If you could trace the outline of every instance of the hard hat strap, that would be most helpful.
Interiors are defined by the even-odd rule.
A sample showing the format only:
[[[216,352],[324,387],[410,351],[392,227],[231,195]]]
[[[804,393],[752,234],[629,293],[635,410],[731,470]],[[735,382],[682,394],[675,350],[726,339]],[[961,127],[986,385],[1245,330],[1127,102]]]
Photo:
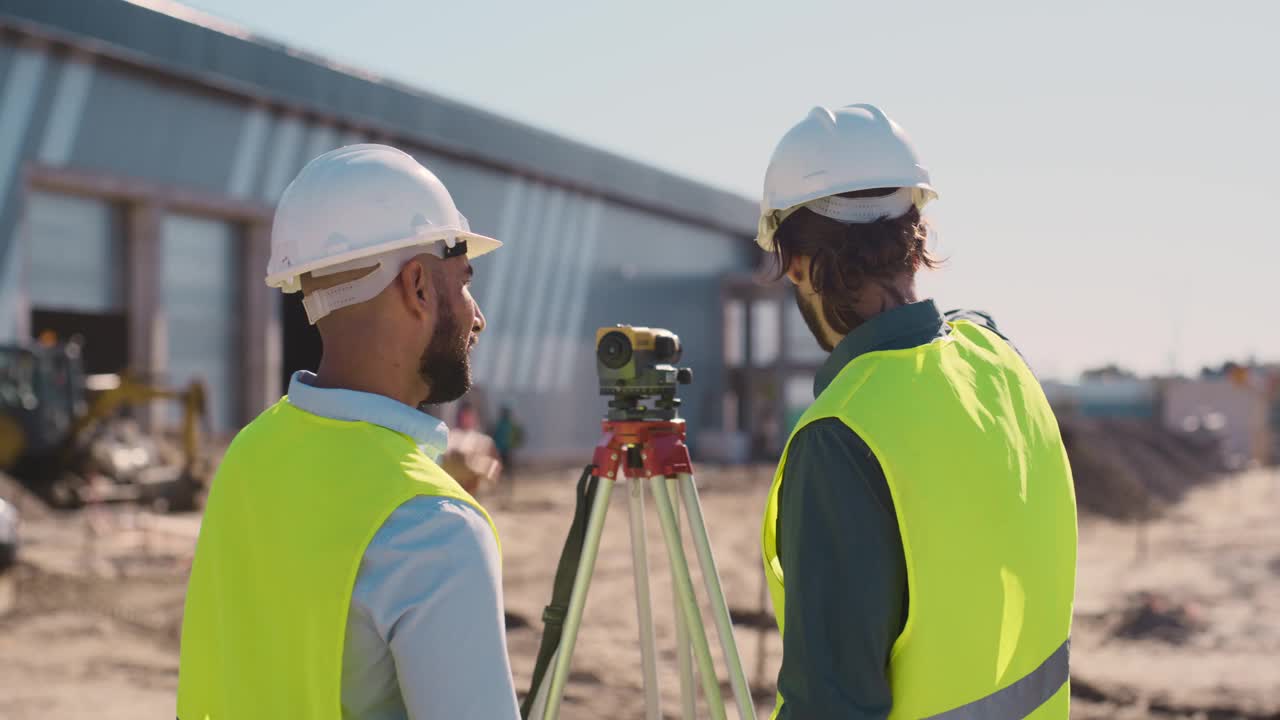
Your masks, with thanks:
[[[307,294],[303,300],[309,323],[313,325],[328,314],[345,307],[365,302],[377,296],[386,288],[409,260],[429,250],[422,246],[414,246],[359,261],[364,263],[359,267],[368,267],[376,263],[376,269],[360,278],[328,288],[315,290]],[[336,271],[328,267],[324,274],[331,274]],[[358,269],[356,266],[344,269]]]
[[[357,279],[329,288],[312,291],[303,300],[310,324],[315,324],[318,320],[340,308],[370,300],[384,290],[408,261],[422,254],[432,254],[444,259],[467,255],[467,242],[463,237],[453,236],[422,244],[409,246],[387,253],[362,258],[315,270],[310,273],[316,277],[328,276],[343,272],[377,266],[375,270]]]
[[[442,249],[441,255],[442,259],[447,259],[459,256],[465,256],[468,251],[466,239],[456,239],[453,245],[446,244]]]

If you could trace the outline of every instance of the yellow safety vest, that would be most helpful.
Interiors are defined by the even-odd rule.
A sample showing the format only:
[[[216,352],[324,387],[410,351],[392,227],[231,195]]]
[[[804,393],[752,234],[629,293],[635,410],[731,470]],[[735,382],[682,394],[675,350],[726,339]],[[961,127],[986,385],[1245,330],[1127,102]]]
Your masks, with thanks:
[[[882,466],[894,503],[905,556],[909,601],[906,625],[891,649],[887,671],[894,702],[890,719],[1067,720],[1069,705],[1068,660],[1076,566],[1077,526],[1072,476],[1056,420],[1036,379],[1013,349],[992,332],[966,321],[953,322],[949,336],[916,348],[868,353],[851,360],[802,417],[796,429],[823,418],[838,418],[866,442]],[[762,539],[764,565],[780,631],[784,631],[785,603],[784,571],[777,552],[778,499],[786,458],[785,450],[767,502]],[[788,523],[805,522],[803,517],[786,517]]]
[[[277,720],[281,718],[340,718],[343,643],[352,590],[364,550],[387,517],[406,500],[422,495],[452,498],[469,503],[489,519],[484,509],[405,435],[368,423],[333,420],[307,413],[283,399],[241,431],[230,446],[211,487],[188,587],[182,631],[177,714],[181,720]]]

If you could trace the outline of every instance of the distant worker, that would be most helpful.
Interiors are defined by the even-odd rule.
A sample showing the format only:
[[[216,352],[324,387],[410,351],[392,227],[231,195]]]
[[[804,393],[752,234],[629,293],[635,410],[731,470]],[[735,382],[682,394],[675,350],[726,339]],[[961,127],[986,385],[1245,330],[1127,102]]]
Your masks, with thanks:
[[[513,495],[516,469],[516,463],[515,452],[524,444],[524,428],[516,419],[511,408],[505,405],[500,408],[498,419],[494,425],[492,435],[497,448],[502,466],[500,480],[503,490],[503,501],[509,501]]]
[[[436,464],[447,443],[447,426],[417,409],[422,404],[454,401],[471,387],[469,353],[486,323],[469,290],[473,259],[500,246],[496,240],[473,233],[443,184],[412,157],[391,147],[365,144],[336,149],[309,162],[285,191],[275,214],[266,282],[287,292],[304,291],[304,308],[324,341],[318,373],[297,372],[286,396],[239,433],[224,457],[209,494],[186,599],[178,689],[178,716],[183,720],[310,718],[514,718],[519,716],[506,648],[498,536],[485,510]]]
[[[16,508],[7,502],[4,498],[0,498],[0,575],[15,565],[19,548],[19,517]]]
[[[482,488],[487,490],[496,481],[501,469],[498,450],[492,438],[481,430],[477,409],[470,403],[464,401],[458,406],[456,423],[449,434],[448,445],[440,466],[469,493],[474,494]]]
[[[780,140],[766,173],[757,242],[778,260],[778,273],[793,282],[801,315],[828,358],[815,376],[815,402],[801,417],[782,455],[766,507],[762,539],[764,565],[784,646],[775,715],[780,718],[1066,720],[1069,706],[1068,659],[1076,564],[1076,514],[1072,477],[1055,418],[1034,375],[985,315],[967,312],[941,314],[933,301],[918,298],[915,273],[938,263],[925,247],[929,229],[920,211],[937,193],[903,130],[874,105],[854,105],[838,109],[815,108]]]

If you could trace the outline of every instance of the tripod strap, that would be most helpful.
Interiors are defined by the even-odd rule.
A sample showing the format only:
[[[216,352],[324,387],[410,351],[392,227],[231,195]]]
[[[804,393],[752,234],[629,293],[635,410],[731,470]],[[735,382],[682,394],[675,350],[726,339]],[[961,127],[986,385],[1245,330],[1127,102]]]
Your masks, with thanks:
[[[588,521],[597,486],[594,475],[595,465],[587,465],[577,484],[575,513],[567,535],[554,579],[551,602],[543,611],[544,630],[529,690],[521,706],[521,717],[527,720],[539,689],[553,657],[558,649],[586,535]]]

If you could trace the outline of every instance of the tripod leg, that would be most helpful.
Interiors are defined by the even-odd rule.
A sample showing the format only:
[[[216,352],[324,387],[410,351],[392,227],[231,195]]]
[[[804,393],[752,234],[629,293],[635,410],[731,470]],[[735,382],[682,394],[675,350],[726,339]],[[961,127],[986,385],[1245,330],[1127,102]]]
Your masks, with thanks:
[[[754,704],[735,640],[730,613],[715,563],[694,479],[692,474],[680,474],[678,478],[693,541],[698,557],[725,660],[730,681],[741,720],[755,720]]]
[[[562,633],[560,645],[557,651],[546,695],[546,707],[542,717],[546,720],[558,719],[558,712],[569,673],[576,636],[580,626],[588,590],[598,551],[611,494],[615,481],[606,477],[596,478],[598,484],[588,522],[580,563],[577,570]]]
[[[694,680],[694,672],[689,635],[681,605],[675,568],[670,567],[672,578],[672,597],[676,627],[676,654],[680,681],[682,717],[686,720],[696,720],[696,702]],[[681,536],[679,506],[673,503],[673,516],[675,520],[677,542]],[[673,495],[677,492],[674,478],[667,478],[668,493]]]
[[[647,720],[661,720],[661,709],[656,667],[656,650],[651,608],[651,599],[648,578],[646,527],[644,511],[644,486],[639,480],[628,478],[629,520],[637,613],[639,623],[640,643]]]
[[[546,711],[547,695],[551,677],[549,673],[544,678],[542,682],[536,690],[534,701],[530,707],[529,718],[540,720],[545,717],[550,717],[545,715]],[[552,667],[556,666],[560,653],[558,649],[550,661]]]
[[[676,590],[692,642],[705,697],[713,720],[726,720],[723,700],[720,694],[718,681],[695,595],[688,564],[675,521],[674,509],[666,477],[657,476],[650,479],[663,529],[669,560],[676,582]]]

